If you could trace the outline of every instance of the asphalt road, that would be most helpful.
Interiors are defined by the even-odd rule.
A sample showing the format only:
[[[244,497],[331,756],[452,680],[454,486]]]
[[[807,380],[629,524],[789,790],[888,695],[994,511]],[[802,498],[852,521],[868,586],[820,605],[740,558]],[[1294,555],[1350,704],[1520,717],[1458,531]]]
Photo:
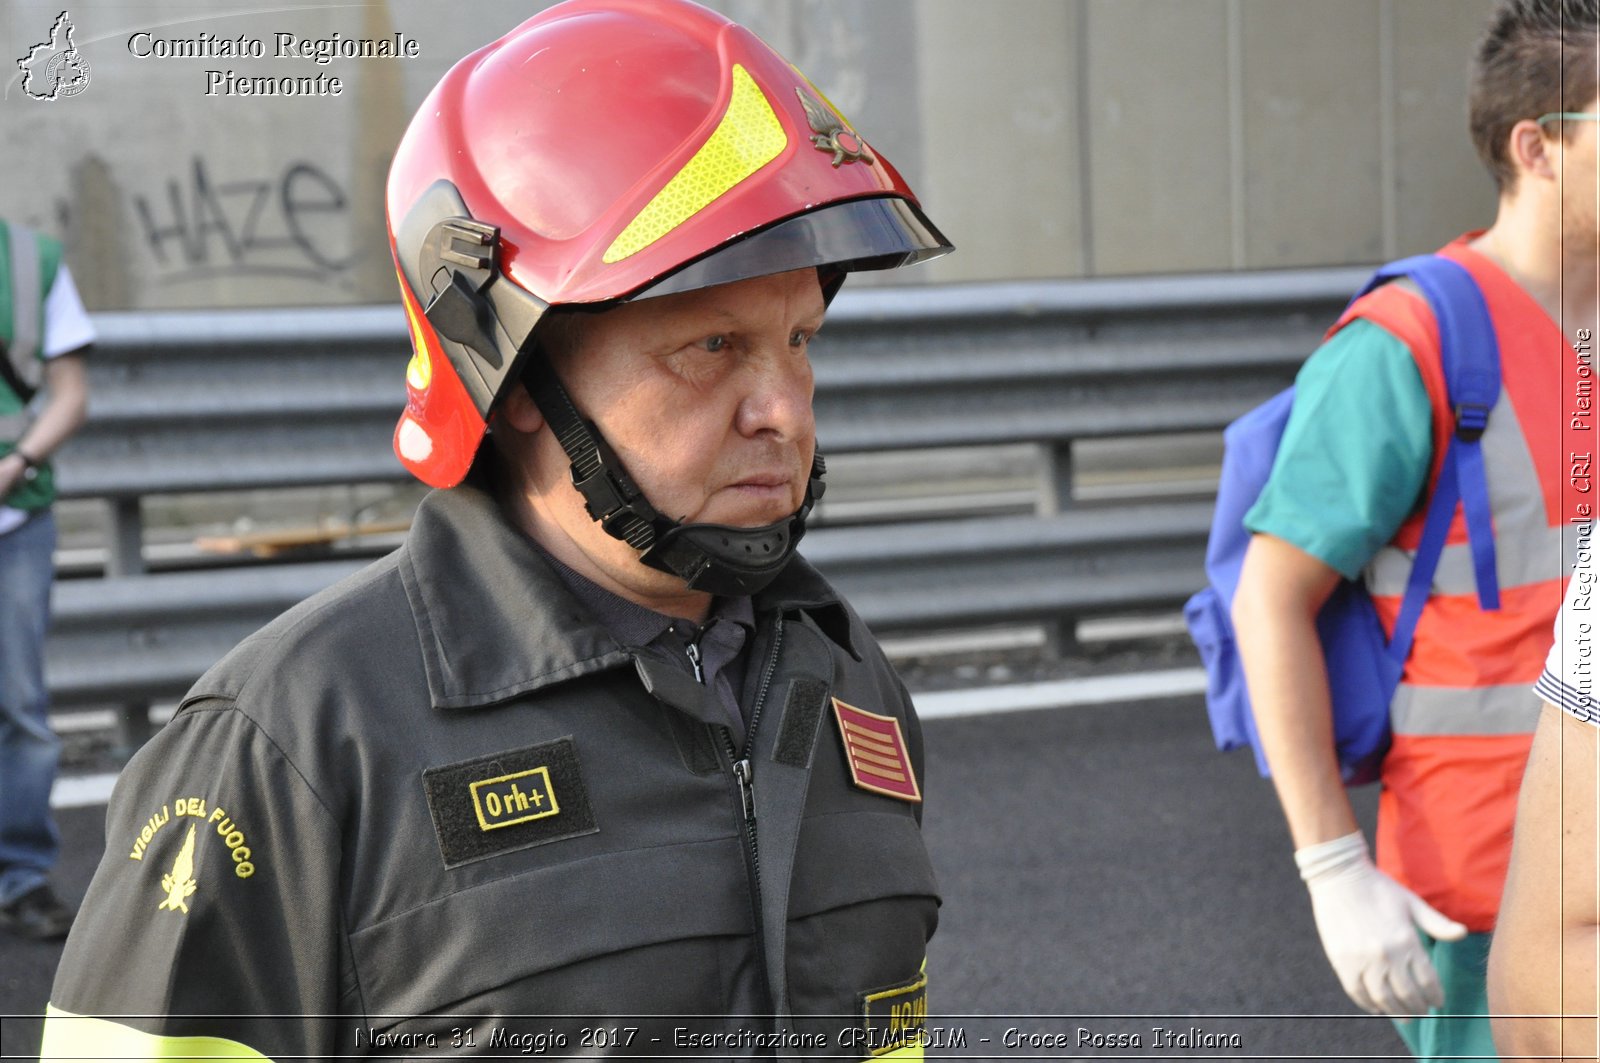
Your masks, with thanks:
[[[1388,1021],[1362,1016],[1344,997],[1321,953],[1269,783],[1257,778],[1247,754],[1214,753],[1198,698],[1158,702],[1017,713],[928,723],[925,830],[945,896],[939,931],[929,950],[931,1024],[967,1041],[931,1054],[972,1058],[1361,1059],[1407,1058]],[[39,1014],[61,949],[0,939],[0,1039],[7,1059],[36,1050]],[[66,847],[58,878],[64,894],[81,897],[103,846],[103,808],[68,810],[60,816]],[[1357,802],[1369,828],[1375,793],[1365,792]]]

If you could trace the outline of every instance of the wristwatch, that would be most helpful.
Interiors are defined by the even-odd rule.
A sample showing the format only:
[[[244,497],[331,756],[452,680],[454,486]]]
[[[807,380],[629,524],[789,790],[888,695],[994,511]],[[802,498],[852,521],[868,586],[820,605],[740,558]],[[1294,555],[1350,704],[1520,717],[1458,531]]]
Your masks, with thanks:
[[[20,478],[23,483],[31,483],[36,480],[40,472],[39,463],[18,447],[14,447],[11,453],[23,460],[24,466]]]

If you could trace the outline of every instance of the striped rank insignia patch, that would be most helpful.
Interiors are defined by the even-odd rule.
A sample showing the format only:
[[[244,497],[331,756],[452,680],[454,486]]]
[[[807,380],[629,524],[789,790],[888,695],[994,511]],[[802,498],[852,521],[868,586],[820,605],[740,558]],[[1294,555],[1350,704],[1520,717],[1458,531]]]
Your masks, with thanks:
[[[833,698],[832,703],[853,782],[857,787],[907,802],[920,803],[922,799],[898,719],[865,711]]]

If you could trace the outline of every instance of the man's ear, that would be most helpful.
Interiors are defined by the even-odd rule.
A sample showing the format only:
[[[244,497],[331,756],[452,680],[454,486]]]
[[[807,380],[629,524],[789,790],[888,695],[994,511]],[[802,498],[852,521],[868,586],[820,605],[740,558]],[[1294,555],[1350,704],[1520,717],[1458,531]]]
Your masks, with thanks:
[[[545,424],[545,419],[525,387],[521,382],[517,380],[510,388],[501,403],[498,413],[499,418],[515,431],[529,435],[537,433]]]
[[[1539,124],[1531,120],[1523,120],[1514,125],[1509,135],[1508,153],[1520,175],[1551,181],[1557,180],[1556,142]]]

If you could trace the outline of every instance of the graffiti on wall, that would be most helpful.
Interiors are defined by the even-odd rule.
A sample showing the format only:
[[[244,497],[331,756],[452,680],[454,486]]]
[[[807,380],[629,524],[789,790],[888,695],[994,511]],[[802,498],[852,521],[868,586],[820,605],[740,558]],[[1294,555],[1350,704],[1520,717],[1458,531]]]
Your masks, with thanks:
[[[203,157],[194,156],[186,175],[167,179],[162,195],[132,195],[139,233],[155,261],[160,283],[187,283],[227,276],[249,275],[326,282],[337,279],[355,262],[348,218],[350,200],[340,183],[313,162],[290,162],[274,177],[218,180]]]

